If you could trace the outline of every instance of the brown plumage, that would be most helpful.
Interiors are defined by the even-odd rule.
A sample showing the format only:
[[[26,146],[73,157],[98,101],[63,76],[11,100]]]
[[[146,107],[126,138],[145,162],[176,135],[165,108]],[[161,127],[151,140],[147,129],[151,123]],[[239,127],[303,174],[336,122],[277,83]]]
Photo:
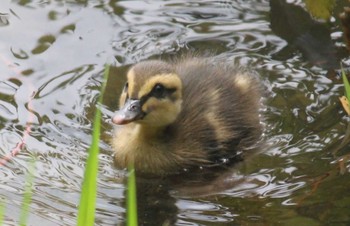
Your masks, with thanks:
[[[215,62],[207,58],[197,58],[193,57],[170,63],[158,60],[152,60],[139,63],[131,67],[127,75],[127,81],[120,99],[120,109],[113,118],[114,123],[120,125],[116,129],[112,144],[115,151],[115,163],[118,168],[126,168],[129,162],[133,162],[136,169],[145,173],[162,175],[176,173],[186,169],[203,166],[203,167],[217,165],[227,161],[241,159],[245,153],[252,149],[259,139],[262,130],[259,117],[260,85],[257,78],[250,71],[241,69],[231,65]]]

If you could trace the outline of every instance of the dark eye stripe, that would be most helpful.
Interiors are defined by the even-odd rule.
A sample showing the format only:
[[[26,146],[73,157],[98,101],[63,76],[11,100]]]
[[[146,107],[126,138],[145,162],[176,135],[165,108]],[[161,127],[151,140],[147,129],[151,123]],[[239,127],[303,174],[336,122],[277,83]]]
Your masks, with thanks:
[[[150,95],[155,97],[159,99],[164,98],[166,94],[167,94],[166,89],[162,84],[156,84],[150,93]]]
[[[143,105],[149,98],[154,97],[158,99],[162,99],[168,97],[170,97],[172,93],[174,93],[176,90],[176,88],[167,88],[161,85],[162,86],[164,90],[163,89],[162,93],[158,93],[161,92],[157,89],[159,89],[158,85],[160,85],[161,84],[156,84],[154,88],[153,88],[151,92],[144,96],[140,99],[141,106],[143,106]],[[173,101],[175,100],[173,98],[169,98]]]
[[[128,82],[126,82],[123,88],[123,92],[127,92],[128,90]]]
[[[128,82],[126,82],[123,88],[122,93],[125,94],[124,104],[123,102],[124,106],[125,104],[129,98],[128,89]]]

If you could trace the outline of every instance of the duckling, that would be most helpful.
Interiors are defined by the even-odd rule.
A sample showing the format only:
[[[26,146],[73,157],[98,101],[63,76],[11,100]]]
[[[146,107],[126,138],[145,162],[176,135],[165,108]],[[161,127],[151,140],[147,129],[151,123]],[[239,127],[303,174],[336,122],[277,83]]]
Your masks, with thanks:
[[[258,80],[252,72],[228,64],[215,62],[207,58],[192,57],[172,62],[167,62],[160,60],[150,60],[138,63],[131,67],[127,74],[127,80],[119,100],[120,108],[112,119],[113,123],[117,125],[112,142],[112,146],[115,151],[115,164],[117,168],[126,168],[129,163],[133,163],[136,170],[146,174],[161,175],[178,173],[187,169],[220,165],[225,162],[241,160],[247,152],[255,146],[260,138],[262,131],[259,115],[260,87]]]

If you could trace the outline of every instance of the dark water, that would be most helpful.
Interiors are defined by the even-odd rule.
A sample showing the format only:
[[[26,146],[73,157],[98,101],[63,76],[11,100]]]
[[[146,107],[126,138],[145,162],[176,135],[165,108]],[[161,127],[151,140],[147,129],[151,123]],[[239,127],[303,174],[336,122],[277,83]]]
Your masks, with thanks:
[[[283,0],[259,1],[101,1],[60,1],[22,0],[12,1],[4,0],[0,4],[0,156],[7,156],[20,142],[24,143],[20,153],[0,168],[0,202],[5,203],[5,225],[18,225],[20,209],[31,159],[35,159],[33,198],[30,208],[29,225],[75,225],[85,161],[91,138],[92,121],[101,84],[104,64],[109,63],[115,65],[110,76],[103,107],[103,139],[101,146],[98,186],[96,225],[119,225],[125,223],[124,184],[122,180],[124,173],[113,168],[112,151],[108,143],[111,136],[110,117],[117,108],[117,97],[124,80],[124,72],[128,65],[151,57],[172,56],[184,51],[215,51],[218,58],[256,68],[260,74],[267,91],[262,114],[265,118],[266,130],[264,136],[269,146],[247,161],[206,181],[189,183],[176,179],[170,183],[153,179],[139,180],[139,220],[146,225],[174,224],[179,225],[350,225],[350,178],[349,145],[340,146],[346,131],[349,121],[337,98],[343,94],[343,86],[337,71],[340,60],[350,64],[343,40],[339,19],[335,16],[328,24],[316,22],[298,4],[286,4]],[[338,15],[347,1],[338,1],[333,15]]]

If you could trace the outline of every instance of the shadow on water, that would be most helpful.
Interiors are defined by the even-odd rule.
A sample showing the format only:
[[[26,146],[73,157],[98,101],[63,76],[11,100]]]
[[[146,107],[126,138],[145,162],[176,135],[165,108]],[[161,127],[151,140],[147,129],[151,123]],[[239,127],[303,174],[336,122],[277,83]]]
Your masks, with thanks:
[[[339,59],[336,55],[336,48],[330,36],[330,28],[326,23],[322,23],[315,20],[311,16],[305,9],[300,6],[295,5],[282,0],[270,0],[270,16],[271,28],[274,33],[286,40],[289,44],[288,48],[296,48],[302,52],[305,57],[311,64],[318,65],[323,68],[328,69],[332,69],[339,68]],[[282,60],[287,58],[283,57],[283,53],[291,53],[290,50],[281,51],[275,56]]]
[[[258,194],[253,194],[255,189],[260,186],[265,182],[261,181],[257,182],[257,178],[241,176],[238,172],[237,167],[230,166],[213,169],[200,169],[196,171],[191,171],[176,175],[169,176],[165,178],[152,177],[143,175],[136,176],[137,193],[138,221],[140,225],[173,225],[177,223],[186,223],[186,213],[181,213],[183,208],[187,209],[189,215],[198,215],[196,220],[216,221],[221,217],[200,212],[203,208],[202,204],[196,203],[194,199],[203,197],[205,200],[209,197],[217,197],[217,195],[230,191],[232,196],[236,196],[241,198],[257,196]],[[231,215],[220,219],[226,222],[234,221]],[[207,212],[215,211],[216,208],[207,203]]]
[[[303,199],[307,199],[309,194],[301,194],[291,199],[287,198],[296,193],[301,189],[311,185],[313,178],[305,178],[305,181],[300,178],[284,180],[286,179],[276,180],[271,170],[263,169],[259,172],[252,173],[249,168],[252,161],[256,161],[253,155],[251,158],[243,162],[213,169],[200,169],[162,178],[139,175],[136,176],[137,189],[138,221],[140,225],[176,225],[206,222],[205,224],[225,225],[229,224],[234,225],[249,224],[255,221],[260,223],[269,225],[274,223],[276,219],[270,219],[269,216],[275,216],[277,209],[273,211],[266,209],[269,205],[277,205],[273,200],[266,203],[266,199],[285,200],[284,205],[298,206],[302,210],[304,206],[302,205]],[[250,208],[248,216],[246,214],[246,208]]]

